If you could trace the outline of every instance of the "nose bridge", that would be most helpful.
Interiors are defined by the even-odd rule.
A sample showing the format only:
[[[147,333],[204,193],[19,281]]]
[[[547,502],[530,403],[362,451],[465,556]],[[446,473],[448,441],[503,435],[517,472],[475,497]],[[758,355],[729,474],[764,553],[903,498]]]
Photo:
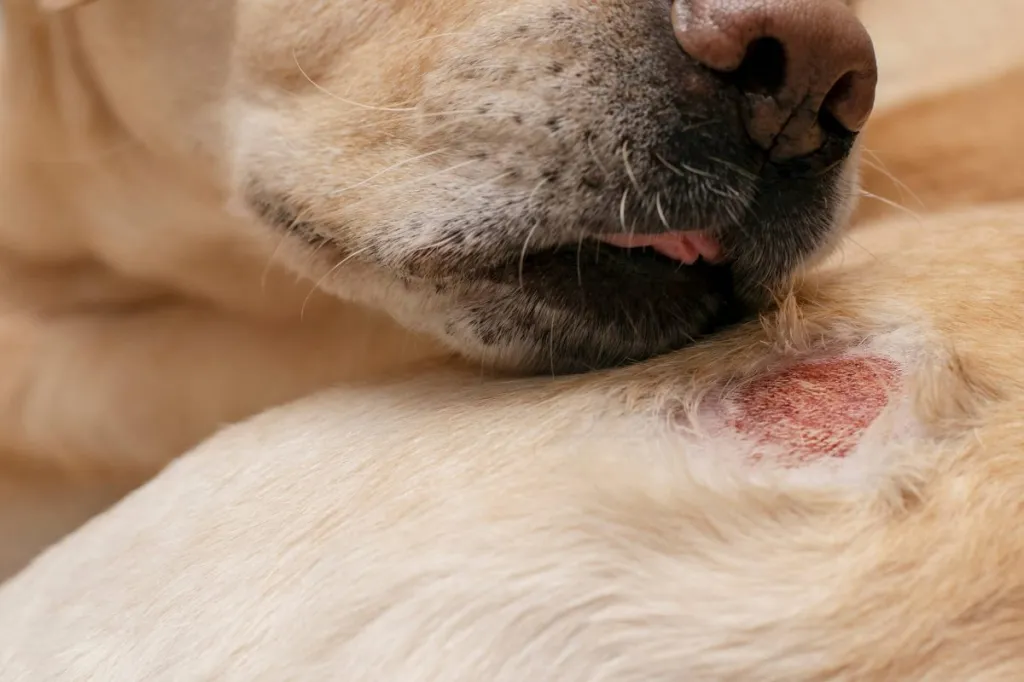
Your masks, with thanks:
[[[873,106],[877,74],[873,45],[865,28],[842,0],[675,0],[671,17],[677,39],[687,54],[710,69],[729,75],[745,70],[764,73],[766,65],[754,62],[766,59],[766,51],[751,48],[768,40],[778,44],[778,78],[739,84],[747,100],[747,132],[758,145],[771,150],[773,158],[787,158],[812,152],[823,145],[829,132],[858,132],[865,123]]]

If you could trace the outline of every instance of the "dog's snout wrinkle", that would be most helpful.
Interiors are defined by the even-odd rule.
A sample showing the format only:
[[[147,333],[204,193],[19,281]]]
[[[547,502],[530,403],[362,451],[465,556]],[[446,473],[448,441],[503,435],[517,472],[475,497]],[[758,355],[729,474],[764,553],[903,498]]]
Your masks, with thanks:
[[[812,154],[823,147],[829,137],[854,134],[863,127],[873,108],[877,76],[874,48],[866,29],[843,2],[836,0],[675,0],[671,16],[676,36],[686,55],[723,76],[740,89],[746,99],[743,115],[747,133],[757,145],[768,151],[772,161],[782,161]]]

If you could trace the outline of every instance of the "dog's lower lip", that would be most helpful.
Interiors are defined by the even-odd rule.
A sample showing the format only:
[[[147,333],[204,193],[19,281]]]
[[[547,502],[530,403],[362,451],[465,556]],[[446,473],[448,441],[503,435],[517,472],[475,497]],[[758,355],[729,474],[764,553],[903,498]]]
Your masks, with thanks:
[[[722,249],[720,243],[705,232],[693,230],[650,234],[615,234],[598,236],[599,240],[612,246],[628,249],[635,248],[650,248],[668,258],[690,265],[694,263],[700,258],[709,263],[718,263],[722,261]]]

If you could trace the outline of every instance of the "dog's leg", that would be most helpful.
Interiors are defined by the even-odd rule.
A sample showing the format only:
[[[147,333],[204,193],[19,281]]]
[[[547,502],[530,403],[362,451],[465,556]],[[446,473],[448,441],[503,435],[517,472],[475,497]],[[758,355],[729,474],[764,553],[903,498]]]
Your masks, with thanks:
[[[150,474],[220,426],[341,380],[362,378],[391,369],[403,360],[430,354],[429,347],[382,320],[356,310],[350,318],[317,323],[252,321],[199,305],[174,302],[141,309],[35,317],[13,313],[0,319],[0,363],[0,451],[19,452],[32,463],[75,469],[109,469]]]

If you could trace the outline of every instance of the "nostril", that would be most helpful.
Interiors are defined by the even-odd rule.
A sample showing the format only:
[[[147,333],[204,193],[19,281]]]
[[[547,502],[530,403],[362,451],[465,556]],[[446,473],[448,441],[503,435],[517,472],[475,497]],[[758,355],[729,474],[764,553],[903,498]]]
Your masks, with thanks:
[[[877,78],[874,49],[866,29],[841,0],[674,0],[671,17],[674,34],[685,55],[719,75],[734,94],[741,94],[737,110],[750,139],[777,161],[806,156],[820,149],[830,139],[848,139],[861,130],[872,110]]]
[[[839,136],[850,136],[856,132],[843,124],[838,115],[838,110],[844,102],[849,101],[851,97],[855,96],[854,90],[856,86],[855,80],[857,76],[854,72],[847,72],[831,88],[823,101],[818,117],[821,128],[828,134]]]
[[[725,75],[728,80],[743,92],[765,96],[776,96],[786,82],[787,58],[785,48],[779,40],[771,37],[763,37],[752,42],[747,48],[740,66],[733,72]]]

